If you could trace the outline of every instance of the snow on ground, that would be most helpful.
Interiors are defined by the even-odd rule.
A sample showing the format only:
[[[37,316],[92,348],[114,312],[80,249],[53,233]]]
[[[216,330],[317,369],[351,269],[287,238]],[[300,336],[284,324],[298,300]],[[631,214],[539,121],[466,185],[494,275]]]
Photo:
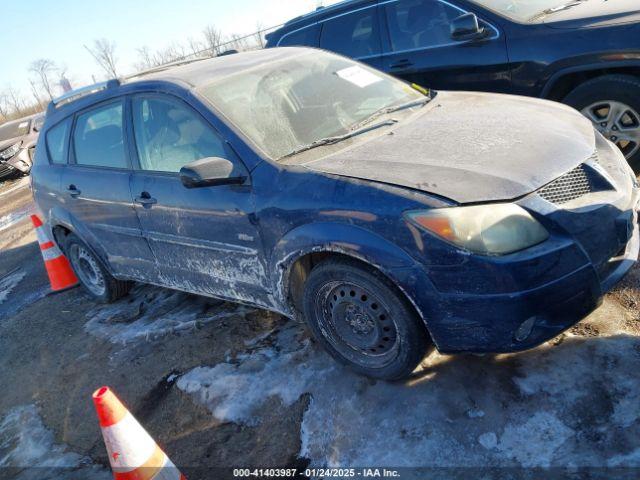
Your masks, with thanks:
[[[36,479],[40,480],[57,479],[82,479],[91,478],[108,480],[111,476],[109,471],[100,466],[93,465],[90,459],[69,450],[67,446],[55,443],[53,435],[44,425],[36,407],[31,405],[12,408],[0,423],[0,470],[16,480]]]
[[[310,459],[312,466],[393,466],[454,467],[477,466],[547,467],[640,466],[640,450],[636,447],[640,433],[640,383],[636,379],[640,366],[640,339],[613,328],[599,337],[585,337],[569,334],[534,350],[519,354],[478,357],[431,355],[409,381],[402,383],[375,382],[359,377],[337,364],[308,339],[303,328],[292,323],[268,337],[260,337],[251,351],[211,368],[199,367],[180,377],[176,385],[207,407],[218,420],[253,425],[260,422],[260,410],[267,398],[276,396],[287,407],[309,393],[310,399],[301,427],[301,456]],[[595,320],[613,325],[620,324],[608,317]],[[617,315],[616,311],[602,309],[600,315]]]
[[[9,214],[0,217],[0,232],[1,232],[10,228],[24,219],[35,211],[33,204],[28,206],[20,209],[9,213]]]
[[[0,278],[0,304],[4,303],[8,297],[11,293],[24,278],[26,273],[19,269],[12,272],[5,276]]]
[[[100,305],[87,314],[89,320],[85,325],[85,329],[95,336],[106,339],[114,343],[125,344],[143,340],[152,340],[171,333],[193,329],[199,325],[227,318],[243,315],[254,310],[237,304],[228,304],[171,290],[149,286],[137,285],[128,296],[111,305]]]

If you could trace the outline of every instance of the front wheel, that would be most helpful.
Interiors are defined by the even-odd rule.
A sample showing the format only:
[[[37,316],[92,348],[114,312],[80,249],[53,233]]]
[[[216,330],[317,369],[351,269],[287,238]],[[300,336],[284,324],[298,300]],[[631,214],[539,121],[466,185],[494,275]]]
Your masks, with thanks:
[[[308,276],[303,292],[303,309],[306,320],[314,336],[334,358],[362,375],[385,380],[397,380],[407,376],[414,370],[432,346],[424,325],[411,306],[394,285],[378,272],[364,268],[355,262],[328,260],[315,267]]]
[[[608,75],[593,79],[582,84],[575,89],[564,99],[565,103],[577,109],[593,122],[595,128],[607,138],[618,146],[636,174],[640,174],[640,79],[633,76],[623,75]]]
[[[75,273],[84,289],[96,300],[101,303],[110,303],[126,295],[132,287],[132,283],[115,279],[106,269],[90,248],[74,234],[70,233],[66,238],[64,244],[64,249]]]

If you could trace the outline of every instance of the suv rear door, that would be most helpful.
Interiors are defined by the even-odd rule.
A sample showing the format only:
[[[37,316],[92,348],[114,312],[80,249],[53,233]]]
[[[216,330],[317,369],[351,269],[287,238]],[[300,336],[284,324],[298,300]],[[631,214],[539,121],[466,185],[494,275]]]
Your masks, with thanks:
[[[382,48],[378,10],[378,6],[374,4],[326,19],[321,24],[320,48],[338,53],[351,58],[367,63],[376,68],[380,68]]]
[[[254,216],[254,204],[251,185],[222,185],[191,189],[184,187],[178,175],[181,167],[194,161],[210,157],[220,157],[230,160],[237,168],[248,172],[238,157],[224,139],[191,105],[171,95],[151,93],[132,96],[132,135],[135,140],[135,171],[132,182],[135,205],[144,233],[157,259],[162,284],[172,288],[213,296],[242,299],[254,304],[259,297],[263,298],[268,289],[265,272],[261,240]]]
[[[131,167],[124,126],[125,100],[118,99],[91,107],[76,114],[70,140],[69,163],[62,171],[60,197],[63,209],[70,215],[75,231],[85,242],[105,255],[115,275],[152,281],[156,278],[155,262],[147,241],[142,235],[140,225],[134,209],[130,188]]]
[[[382,22],[387,35],[383,35],[384,44],[383,71],[428,88],[451,90],[475,90],[499,92],[511,92],[511,74],[505,39],[499,28],[478,17],[479,25],[485,28],[487,35],[482,38],[467,40],[454,40],[451,36],[451,21],[468,12],[462,8],[445,0],[391,0],[380,4]]]

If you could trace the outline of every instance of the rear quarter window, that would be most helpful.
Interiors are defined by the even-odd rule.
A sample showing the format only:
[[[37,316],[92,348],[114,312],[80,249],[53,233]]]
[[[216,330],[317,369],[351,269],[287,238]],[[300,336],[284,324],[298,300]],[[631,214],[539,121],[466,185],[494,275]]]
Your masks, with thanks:
[[[278,43],[278,46],[301,46],[318,47],[319,43],[320,29],[319,25],[315,24],[303,28],[283,35]]]
[[[71,123],[71,119],[66,119],[53,127],[47,132],[46,139],[46,143],[49,156],[51,163],[56,164],[67,164],[67,139]]]

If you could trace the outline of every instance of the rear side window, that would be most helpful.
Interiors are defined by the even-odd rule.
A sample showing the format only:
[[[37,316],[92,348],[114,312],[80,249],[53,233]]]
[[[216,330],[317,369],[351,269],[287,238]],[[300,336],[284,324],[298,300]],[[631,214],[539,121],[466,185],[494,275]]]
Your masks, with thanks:
[[[306,27],[283,36],[277,46],[301,46],[318,47],[320,28],[317,24]]]
[[[381,50],[381,45],[378,21],[375,7],[362,10],[328,20],[323,23],[320,47],[324,49],[336,52],[352,58],[359,58],[379,54]]]
[[[117,168],[129,168],[125,153],[123,129],[123,106],[121,101],[113,104],[102,106],[77,116],[73,137],[73,141],[76,164],[81,165]]]
[[[71,123],[71,119],[66,119],[49,130],[46,137],[46,142],[50,160],[54,164],[67,164],[67,152],[66,150],[68,134]]]
[[[393,51],[399,51],[441,46],[452,42],[450,27],[451,21],[463,14],[463,12],[438,0],[401,0],[388,4],[385,8]]]

